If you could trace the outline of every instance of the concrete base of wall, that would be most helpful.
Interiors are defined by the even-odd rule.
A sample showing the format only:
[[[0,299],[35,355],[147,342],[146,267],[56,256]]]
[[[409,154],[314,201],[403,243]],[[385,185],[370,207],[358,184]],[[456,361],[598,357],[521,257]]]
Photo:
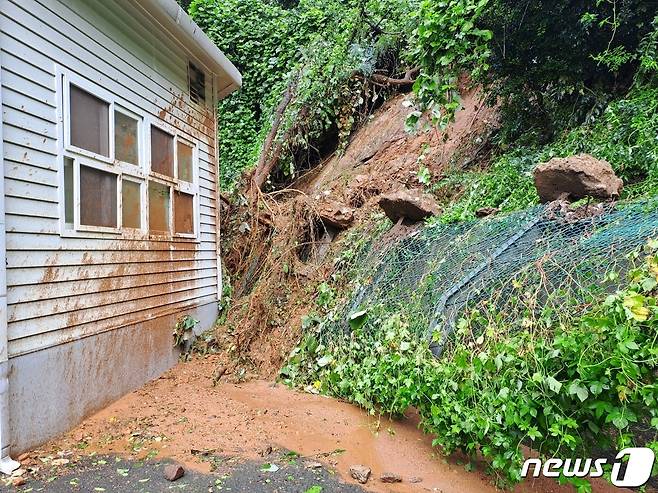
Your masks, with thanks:
[[[11,439],[11,452],[14,456],[39,445],[71,429],[84,419],[126,394],[158,376],[176,364],[179,353],[173,348],[172,330],[181,313],[176,313],[127,327],[121,328],[37,352],[9,359],[9,432]],[[200,331],[212,328],[218,314],[217,304],[213,303],[184,312],[200,321],[199,326]]]

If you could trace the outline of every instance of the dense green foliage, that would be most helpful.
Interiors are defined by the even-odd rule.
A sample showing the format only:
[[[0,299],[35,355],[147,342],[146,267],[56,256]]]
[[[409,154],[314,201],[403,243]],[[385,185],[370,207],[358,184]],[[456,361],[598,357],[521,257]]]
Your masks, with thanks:
[[[434,187],[460,188],[464,191],[459,199],[448,204],[440,220],[447,222],[474,219],[476,210],[482,207],[497,207],[504,212],[526,208],[537,203],[538,199],[531,172],[535,165],[555,157],[564,157],[580,153],[588,153],[597,158],[607,160],[626,184],[624,198],[658,194],[658,107],[658,88],[644,87],[632,90],[628,96],[612,103],[598,115],[592,115],[589,122],[566,132],[550,144],[540,146],[515,148],[496,159],[490,167],[484,170],[452,173]]]
[[[403,37],[410,29],[412,1],[396,0],[343,1],[339,0],[303,0],[291,8],[266,0],[193,0],[189,11],[193,18],[229,57],[243,74],[243,89],[219,105],[222,174],[221,182],[224,187],[231,186],[243,170],[251,168],[257,161],[266,135],[272,124],[274,112],[288,87],[294,87],[294,97],[285,114],[279,137],[287,136],[281,167],[283,173],[289,175],[298,167],[307,166],[345,141],[360,118],[365,118],[372,107],[381,102],[386,94],[385,88],[373,88],[355,75],[370,76],[377,69],[396,71],[400,63],[398,56]]]
[[[623,95],[631,86],[639,64],[637,57],[640,43],[652,29],[651,23],[656,14],[655,7],[642,0],[589,0],[574,2],[546,0],[531,2],[519,2],[515,0],[489,1],[489,8],[481,17],[481,28],[492,30],[491,55],[488,60],[489,68],[480,79],[489,92],[492,100],[500,101],[504,124],[501,137],[505,142],[546,142],[563,128],[576,125],[585,120],[590,112],[607,103],[611,98]]]
[[[418,341],[403,313],[392,314],[371,306],[367,316],[353,317],[351,333],[328,341],[317,338],[315,331],[310,331],[282,371],[282,378],[292,385],[305,385],[359,404],[374,413],[401,415],[411,406],[418,408],[424,429],[435,436],[434,442],[448,454],[459,449],[473,457],[480,452],[503,483],[519,482],[523,455],[518,445],[526,443],[545,456],[587,456],[593,449],[609,447],[614,440],[620,449],[633,441],[632,425],[640,423],[653,427],[652,438],[658,427],[658,386],[654,380],[658,365],[658,240],[631,255],[626,281],[619,281],[620,272],[611,269],[602,285],[617,282],[620,288],[611,295],[603,287],[590,289],[588,297],[571,305],[561,292],[555,294],[560,309],[545,300],[539,304],[537,287],[521,278],[512,279],[509,286],[518,293],[504,309],[487,304],[463,314],[452,342],[439,361],[431,355],[426,341]],[[574,480],[580,491],[590,491],[587,481]],[[658,450],[658,443],[649,438],[648,445]]]
[[[189,5],[190,14],[244,74],[244,89],[220,104],[221,184],[230,188],[242,172],[256,165],[277,107],[288,87],[293,89],[292,103],[284,109],[283,121],[275,140],[284,144],[275,181],[284,182],[336,149],[340,151],[351,133],[390,92],[398,89],[372,76],[401,77],[409,69],[417,75],[414,87],[419,110],[412,115],[410,123],[416,123],[427,109],[431,121],[445,126],[459,107],[457,85],[459,76],[467,72],[473,82],[484,86],[490,98],[500,104],[503,123],[498,142],[535,146],[552,140],[562,129],[576,126],[596,114],[614,98],[623,95],[634,82],[655,83],[658,36],[655,14],[649,3],[638,0],[588,0],[580,2],[489,0],[304,0],[287,2],[270,0],[193,0]]]

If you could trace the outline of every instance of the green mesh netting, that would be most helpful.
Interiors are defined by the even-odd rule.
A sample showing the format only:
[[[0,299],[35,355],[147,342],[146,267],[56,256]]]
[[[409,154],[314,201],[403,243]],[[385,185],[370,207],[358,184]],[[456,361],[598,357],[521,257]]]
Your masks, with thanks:
[[[658,198],[624,204],[582,207],[574,211],[551,204],[514,213],[460,224],[436,224],[425,226],[392,243],[374,239],[356,261],[359,286],[351,300],[323,330],[325,337],[351,330],[348,321],[351,314],[376,307],[379,313],[401,313],[418,335],[430,338],[432,351],[438,356],[464,310],[484,304],[495,304],[498,312],[511,323],[523,324],[526,318],[553,313],[558,317],[561,311],[582,309],[596,293],[614,290],[615,277],[606,274],[624,270],[626,255],[658,234]],[[521,302],[526,289],[532,290],[535,308],[528,314],[528,302]]]

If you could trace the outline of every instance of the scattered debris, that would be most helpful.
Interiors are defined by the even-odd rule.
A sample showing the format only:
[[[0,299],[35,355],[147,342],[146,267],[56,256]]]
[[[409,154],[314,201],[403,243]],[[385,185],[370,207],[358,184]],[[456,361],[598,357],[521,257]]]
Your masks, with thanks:
[[[305,461],[304,464],[304,468],[309,469],[318,469],[323,467],[321,466],[323,466],[321,462],[313,461]]]
[[[610,211],[611,207],[603,203],[591,204],[588,203],[577,206],[572,206],[567,200],[556,200],[549,205],[547,217],[551,219],[560,219],[570,223],[576,222],[582,220],[600,216]]]
[[[398,191],[382,195],[379,199],[379,205],[391,221],[396,223],[401,219],[405,219],[411,222],[418,222],[430,216],[440,214],[440,209],[435,199],[431,196],[415,189],[413,190],[404,189]]]
[[[415,483],[413,484],[420,483],[423,481],[423,478],[415,476],[411,477],[408,479],[409,483]]]
[[[190,451],[191,455],[196,456],[203,456],[205,457],[215,453],[217,451],[214,449],[207,449],[201,450],[195,449],[191,449]]]
[[[351,477],[357,481],[362,484],[366,484],[371,474],[371,469],[365,466],[361,465],[352,465],[349,470]]]
[[[19,477],[14,477],[11,482],[14,487],[18,487],[26,484],[26,482],[27,482],[25,478],[21,476],[17,476]]]
[[[497,214],[500,210],[499,208],[495,207],[483,207],[479,209],[477,209],[475,213],[476,217],[481,218]]]
[[[268,445],[259,451],[259,455],[262,457],[264,457],[269,456],[273,451],[273,447],[270,445]]]
[[[214,386],[216,386],[227,371],[227,367],[221,365],[214,371],[212,379],[213,385]]]
[[[262,466],[261,466],[260,470],[264,472],[271,472],[273,473],[278,471],[279,470],[279,466],[273,463],[267,463]]]
[[[383,472],[380,477],[380,480],[384,483],[398,483],[402,482],[402,479],[400,475],[390,472]]]
[[[164,478],[169,481],[173,482],[179,479],[184,476],[185,472],[184,468],[178,464],[170,464],[164,467],[163,474]]]
[[[317,212],[321,220],[326,226],[330,226],[340,230],[348,228],[353,223],[355,210],[352,208],[342,203],[332,199],[325,199],[319,203],[316,207]]]
[[[574,201],[587,197],[591,197],[604,200],[618,197],[623,187],[623,181],[616,176],[610,164],[604,160],[599,160],[588,154],[582,154],[565,158],[554,158],[547,162],[538,165],[534,171],[535,185],[542,203],[563,199]]]

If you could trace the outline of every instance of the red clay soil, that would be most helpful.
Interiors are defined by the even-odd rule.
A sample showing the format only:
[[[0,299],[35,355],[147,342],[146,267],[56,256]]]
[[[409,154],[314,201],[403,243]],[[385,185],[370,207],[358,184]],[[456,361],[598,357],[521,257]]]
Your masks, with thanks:
[[[372,476],[365,488],[374,492],[419,492],[468,493],[496,491],[491,478],[482,472],[481,465],[473,472],[467,472],[458,457],[444,458],[431,445],[431,438],[418,430],[418,417],[412,414],[403,420],[394,422],[370,416],[353,405],[321,396],[293,391],[282,385],[260,380],[239,384],[225,382],[213,387],[211,376],[218,363],[218,357],[211,356],[180,364],[160,378],[133,392],[87,420],[68,434],[31,454],[33,461],[45,455],[78,455],[111,453],[139,457],[171,458],[203,472],[209,471],[209,464],[203,460],[197,451],[210,451],[214,454],[242,459],[256,459],[269,462],[260,455],[268,446],[294,451],[306,458],[322,462],[334,470],[347,482],[353,482],[348,473],[350,465],[363,464],[372,469]],[[516,488],[514,492],[570,492],[572,488],[559,486],[551,480],[530,480]],[[385,485],[378,480],[382,472],[392,472],[404,478],[400,485]],[[594,492],[621,492],[605,483],[596,483]],[[408,482],[411,477],[423,478],[421,483]]]

